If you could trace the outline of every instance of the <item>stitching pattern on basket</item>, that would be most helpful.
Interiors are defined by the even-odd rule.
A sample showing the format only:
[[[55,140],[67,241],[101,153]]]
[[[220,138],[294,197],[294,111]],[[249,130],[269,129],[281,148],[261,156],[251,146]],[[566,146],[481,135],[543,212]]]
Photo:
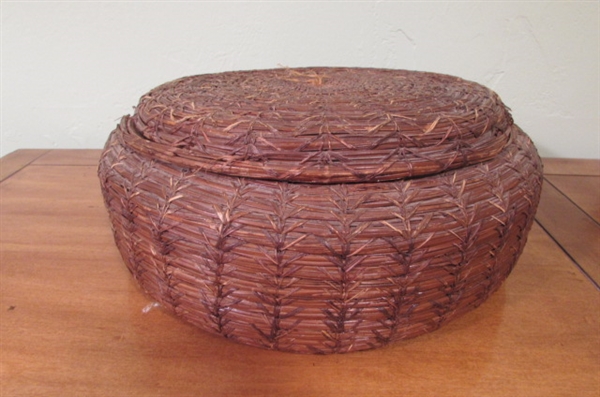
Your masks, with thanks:
[[[124,118],[122,125],[124,145],[152,158],[156,156],[179,165],[228,175],[309,183],[329,183],[383,181],[435,173],[491,159],[508,143],[512,118],[497,95],[485,87],[453,77],[421,72],[373,69],[312,68],[295,70],[281,69],[262,71],[224,73],[183,78],[156,88],[142,98],[133,116]]]
[[[100,163],[99,174],[106,203],[114,229],[115,240],[130,271],[143,288],[169,310],[201,328],[242,343],[271,349],[307,353],[339,353],[373,348],[431,331],[484,302],[510,273],[525,244],[541,191],[541,163],[530,140],[515,126],[511,142],[494,160],[424,178],[377,183],[318,185],[290,183],[217,175],[143,156],[123,144],[120,128],[111,135]]]

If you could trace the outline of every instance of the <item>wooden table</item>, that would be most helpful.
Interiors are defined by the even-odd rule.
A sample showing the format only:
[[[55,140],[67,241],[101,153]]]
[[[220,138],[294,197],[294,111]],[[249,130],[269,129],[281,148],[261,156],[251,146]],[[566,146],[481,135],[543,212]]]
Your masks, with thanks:
[[[373,351],[327,356],[299,355],[261,350],[241,345],[202,332],[162,311],[134,285],[115,247],[95,174],[99,150],[19,150],[1,159],[1,291],[0,298],[1,348],[0,396],[388,396],[600,396],[600,161],[545,159],[546,177],[540,209],[524,253],[505,285],[482,306],[433,333]]]

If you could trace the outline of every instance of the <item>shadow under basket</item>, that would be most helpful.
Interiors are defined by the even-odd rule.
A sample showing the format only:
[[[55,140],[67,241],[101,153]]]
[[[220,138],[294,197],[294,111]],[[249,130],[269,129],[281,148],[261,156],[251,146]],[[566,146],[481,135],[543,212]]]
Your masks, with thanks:
[[[524,247],[539,200],[542,180],[541,162],[530,139],[515,124],[500,98],[486,87],[451,76],[402,70],[347,68],[284,68],[190,76],[161,85],[142,97],[132,116],[125,116],[109,138],[99,164],[99,178],[118,248],[129,270],[142,288],[169,311],[202,329],[251,346],[300,353],[341,353],[369,349],[432,331],[484,302],[509,275]]]

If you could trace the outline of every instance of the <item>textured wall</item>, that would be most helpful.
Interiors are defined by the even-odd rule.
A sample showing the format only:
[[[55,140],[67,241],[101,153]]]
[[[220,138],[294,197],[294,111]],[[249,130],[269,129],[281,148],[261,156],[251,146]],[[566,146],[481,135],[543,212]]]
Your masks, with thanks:
[[[451,74],[482,83],[497,91],[511,109],[516,122],[531,135],[543,156],[600,158],[599,2],[459,2],[449,3],[321,2],[281,3],[229,2],[79,2],[31,3],[2,1],[2,10],[2,155],[20,148],[100,148],[121,115],[131,112],[141,95],[158,84],[186,75],[232,70],[294,66],[366,66],[423,70]]]

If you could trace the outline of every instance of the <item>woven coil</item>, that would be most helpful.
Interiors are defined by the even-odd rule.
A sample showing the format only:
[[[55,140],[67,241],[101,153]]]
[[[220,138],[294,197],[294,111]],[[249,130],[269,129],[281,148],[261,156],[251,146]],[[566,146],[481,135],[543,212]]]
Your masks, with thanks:
[[[228,175],[310,183],[331,183],[381,181],[430,174],[493,158],[507,143],[510,135],[506,129],[513,123],[510,115],[496,94],[484,87],[454,77],[428,73],[374,69],[317,68],[313,69],[282,69],[246,72],[237,72],[187,77],[161,86],[142,97],[133,117],[124,119],[121,126],[125,143],[137,151],[161,160],[180,165]]]
[[[126,116],[109,138],[99,165],[99,176],[118,247],[128,267],[140,286],[170,311],[201,328],[248,345],[300,353],[339,353],[369,349],[435,330],[452,319],[480,305],[503,283],[522,252],[539,200],[542,173],[540,160],[531,141],[514,123],[497,96],[486,88],[453,77],[414,72],[367,69],[333,69],[321,68],[227,73],[190,77],[161,86],[142,98],[134,116]]]

